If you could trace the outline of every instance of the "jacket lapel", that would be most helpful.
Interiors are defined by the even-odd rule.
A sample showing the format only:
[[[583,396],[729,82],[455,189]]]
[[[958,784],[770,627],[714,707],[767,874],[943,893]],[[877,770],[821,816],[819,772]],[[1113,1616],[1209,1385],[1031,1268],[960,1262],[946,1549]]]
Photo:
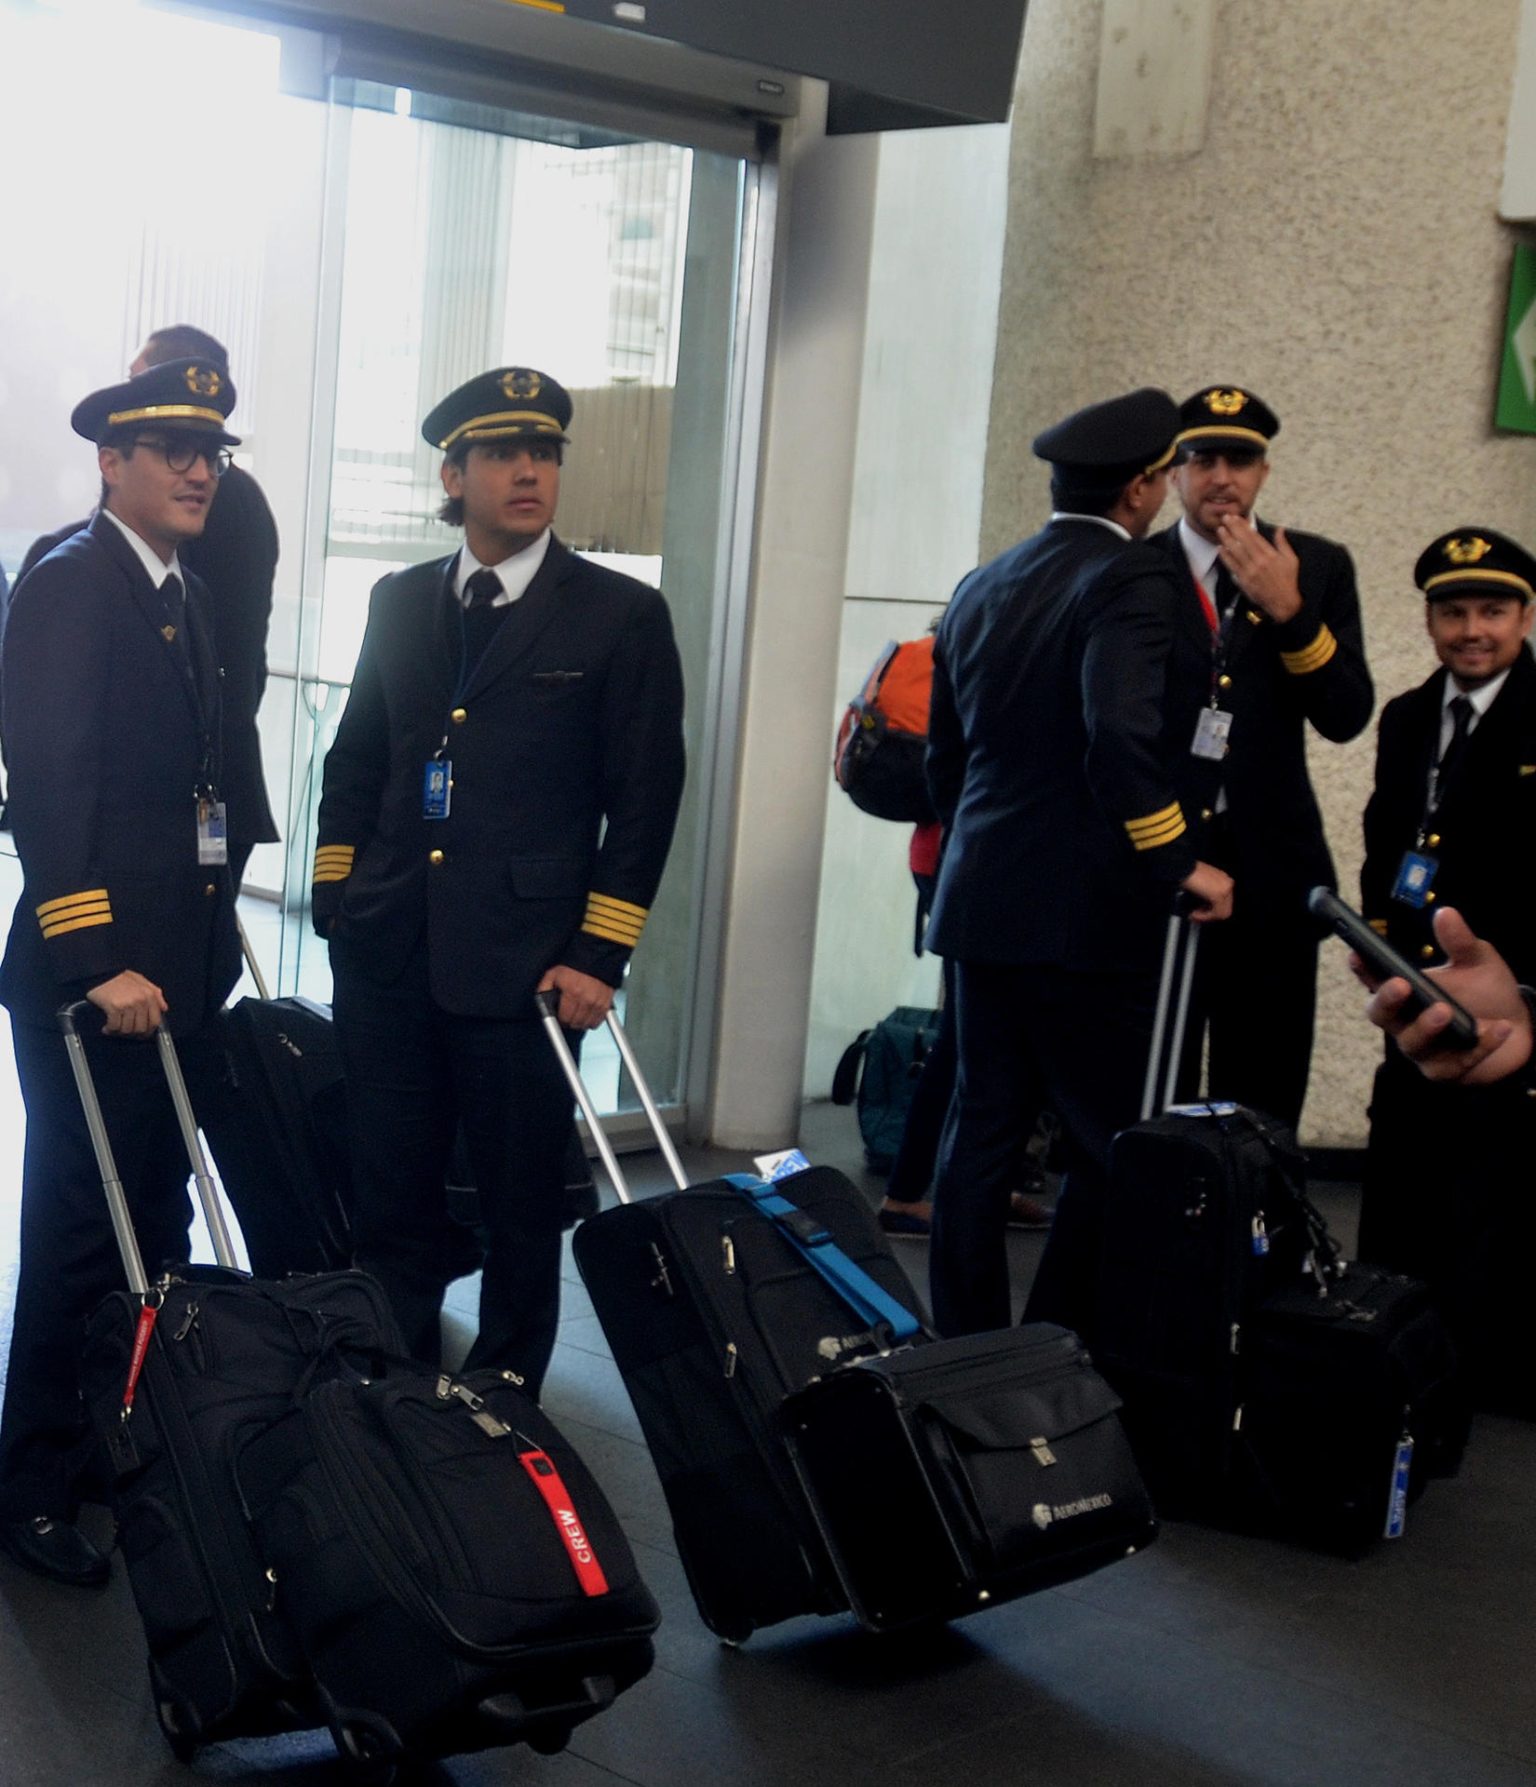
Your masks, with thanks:
[[[98,511],[87,530],[124,576],[130,595],[141,618],[155,636],[160,650],[164,652],[200,727],[207,713],[211,730],[214,695],[205,692],[216,680],[216,666],[212,664],[206,639],[199,641],[196,621],[190,629],[191,636],[178,647],[174,631],[168,634],[165,605],[160,592],[114,521]],[[201,656],[207,681],[203,684],[193,667]],[[193,602],[189,591],[187,613],[192,613]],[[202,631],[207,634],[207,616]]]
[[[543,562],[524,594],[512,604],[479,662],[470,672],[465,694],[476,694],[510,674],[532,649],[536,642],[564,607],[560,589],[576,569],[575,557],[552,536]]]

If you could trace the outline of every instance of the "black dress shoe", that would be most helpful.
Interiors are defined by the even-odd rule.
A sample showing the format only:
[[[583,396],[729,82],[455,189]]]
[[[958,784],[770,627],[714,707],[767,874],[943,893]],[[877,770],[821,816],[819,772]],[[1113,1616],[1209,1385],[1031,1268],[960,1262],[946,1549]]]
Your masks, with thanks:
[[[110,1570],[109,1559],[72,1523],[43,1516],[0,1521],[0,1549],[15,1562],[37,1574],[74,1586],[99,1586],[107,1582]]]

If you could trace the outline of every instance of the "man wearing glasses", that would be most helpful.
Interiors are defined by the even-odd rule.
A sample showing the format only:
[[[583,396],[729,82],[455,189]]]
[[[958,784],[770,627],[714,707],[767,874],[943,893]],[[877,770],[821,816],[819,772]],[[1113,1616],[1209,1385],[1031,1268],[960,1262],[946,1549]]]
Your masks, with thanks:
[[[257,716],[267,680],[266,647],[279,545],[276,523],[256,478],[232,464],[221,479],[202,534],[182,546],[182,561],[209,589],[215,658],[221,668],[223,792],[229,815],[229,860],[232,882],[238,891],[252,847],[279,838],[264,781]],[[174,324],[150,333],[128,370],[131,376],[172,361],[194,358],[212,365],[226,382],[229,378],[228,355],[220,341],[192,325]],[[88,524],[82,520],[37,539],[20,567],[23,575],[58,545]]]
[[[0,1430],[0,1549],[27,1569],[79,1586],[105,1581],[108,1562],[74,1526],[86,1438],[75,1373],[84,1319],[122,1277],[97,1167],[55,1015],[62,1004],[83,998],[99,1009],[101,1024],[81,1027],[147,1270],[186,1258],[190,1212],[179,1130],[149,1037],[166,1022],[193,1072],[212,1047],[211,1024],[240,971],[220,785],[220,688],[205,588],[180,563],[180,548],[201,533],[234,437],[224,430],[236,393],[211,361],[187,358],[150,369],[77,405],[71,426],[97,445],[104,499],[92,522],[50,553],[16,586],[0,669],[0,724],[10,776],[9,812],[25,880],[0,968],[0,999],[11,1013],[17,1069],[27,1113],[17,1294]]]

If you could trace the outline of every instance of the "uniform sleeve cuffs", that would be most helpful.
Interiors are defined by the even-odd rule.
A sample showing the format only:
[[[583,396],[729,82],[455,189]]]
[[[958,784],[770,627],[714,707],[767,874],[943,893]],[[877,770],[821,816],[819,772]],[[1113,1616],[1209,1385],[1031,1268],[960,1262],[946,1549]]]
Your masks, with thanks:
[[[352,872],[356,846],[351,844],[331,844],[317,846],[312,879],[315,886],[346,880]]]
[[[1125,828],[1134,849],[1139,852],[1155,850],[1173,842],[1186,832],[1187,826],[1179,803],[1175,801],[1154,813],[1125,821]]]
[[[1291,675],[1300,676],[1310,674],[1324,667],[1336,655],[1338,648],[1337,640],[1326,623],[1321,623],[1309,642],[1297,650],[1281,651],[1280,658],[1284,669]]]
[[[588,896],[586,909],[581,928],[582,933],[631,950],[637,944],[648,915],[648,908],[593,891]]]

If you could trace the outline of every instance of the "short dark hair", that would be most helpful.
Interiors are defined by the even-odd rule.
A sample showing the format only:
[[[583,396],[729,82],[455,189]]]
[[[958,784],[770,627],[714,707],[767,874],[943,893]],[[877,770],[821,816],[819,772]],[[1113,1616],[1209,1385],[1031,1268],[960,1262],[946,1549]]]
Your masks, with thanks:
[[[135,449],[137,438],[136,430],[120,428],[108,432],[98,444],[99,448],[113,448],[125,458],[131,457]],[[110,487],[103,476],[101,483],[101,488],[98,507],[106,507],[110,496]]]
[[[212,335],[192,325],[176,324],[151,331],[143,345],[142,354],[149,366],[157,366],[179,359],[200,358],[212,361],[219,370],[228,374],[228,354],[226,348]]]
[[[1134,478],[1122,478],[1111,484],[1100,482],[1071,482],[1061,476],[1053,476],[1050,485],[1053,508],[1059,512],[1107,517]]]

